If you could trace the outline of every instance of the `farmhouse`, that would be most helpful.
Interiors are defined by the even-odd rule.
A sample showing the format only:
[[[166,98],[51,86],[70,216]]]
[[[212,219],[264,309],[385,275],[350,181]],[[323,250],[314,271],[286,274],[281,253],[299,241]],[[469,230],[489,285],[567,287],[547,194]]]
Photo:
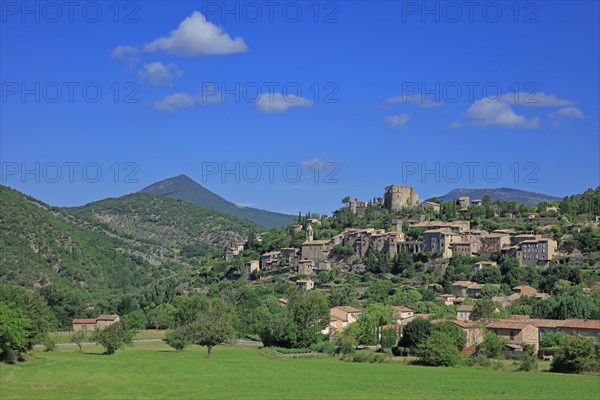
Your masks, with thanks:
[[[99,329],[103,329],[121,320],[120,319],[119,315],[102,314],[97,318],[89,319],[74,319],[72,322],[72,327],[73,331],[78,332],[85,332],[94,331]]]

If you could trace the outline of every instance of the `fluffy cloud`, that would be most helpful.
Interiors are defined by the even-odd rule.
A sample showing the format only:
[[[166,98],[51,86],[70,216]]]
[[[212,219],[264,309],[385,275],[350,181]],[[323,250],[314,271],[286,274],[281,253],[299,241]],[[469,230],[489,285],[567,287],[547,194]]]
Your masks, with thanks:
[[[183,72],[173,63],[165,65],[160,62],[152,62],[144,65],[142,70],[140,70],[140,76],[144,79],[148,81],[151,86],[172,86],[173,80],[182,76]]]
[[[576,118],[580,119],[585,117],[583,113],[579,108],[575,107],[565,107],[567,108],[562,108],[554,112],[550,113],[551,118],[552,117],[567,117]]]
[[[239,37],[233,39],[219,27],[213,24],[206,19],[202,13],[194,11],[191,15],[183,20],[177,29],[171,31],[168,36],[157,39],[152,42],[145,45],[144,50],[150,52],[161,51],[186,56],[224,55],[229,54],[246,52],[248,48],[243,39]]]
[[[409,120],[410,120],[411,116],[410,114],[405,113],[397,115],[393,115],[385,117],[385,121],[387,125],[395,129],[398,129],[403,131],[406,129],[406,125]]]
[[[498,126],[511,127],[538,128],[539,124],[539,118],[535,117],[528,120],[524,115],[519,115],[514,112],[509,104],[499,101],[493,102],[486,99],[481,99],[472,104],[467,111],[467,114],[473,123],[484,126],[489,126],[494,125]]]
[[[113,50],[111,55],[113,58],[117,58],[127,60],[131,65],[139,60],[139,49],[132,46],[120,45]]]
[[[271,93],[267,94],[263,94],[257,99],[256,105],[259,111],[267,113],[282,113],[291,108],[312,106],[314,104],[309,100],[299,96],[294,97],[290,96],[286,97],[279,93]]]
[[[159,110],[168,111],[175,111],[182,108],[187,108],[192,107],[201,100],[200,97],[191,95],[188,93],[181,92],[168,95],[162,100],[154,103],[154,107]]]
[[[391,103],[401,103],[405,104],[408,103],[417,104],[424,108],[433,108],[442,106],[444,104],[441,100],[437,99],[433,99],[426,94],[422,93],[417,93],[415,94],[404,94],[396,96],[386,99],[386,102]]]
[[[547,95],[543,92],[528,93],[526,92],[519,92],[515,93],[508,93],[503,95],[499,100],[499,101],[510,104],[516,104],[531,107],[551,107],[564,106],[573,104],[573,101],[558,98],[554,95]]]

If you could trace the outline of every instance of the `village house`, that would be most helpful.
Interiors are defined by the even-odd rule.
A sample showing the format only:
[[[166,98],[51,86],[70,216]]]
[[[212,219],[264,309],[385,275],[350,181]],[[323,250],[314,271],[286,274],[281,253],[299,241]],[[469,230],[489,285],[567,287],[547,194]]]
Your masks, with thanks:
[[[483,255],[488,256],[494,253],[502,252],[501,251],[504,247],[510,245],[510,236],[506,234],[497,233],[493,233],[481,238],[481,245],[482,243],[481,252]]]
[[[339,332],[348,327],[352,323],[356,322],[359,318],[362,312],[362,310],[356,308],[351,306],[338,306],[330,309],[330,321],[328,326],[320,332],[327,335]]]
[[[298,263],[298,274],[301,275],[312,275],[314,272],[314,261],[312,260],[300,260]]]
[[[497,262],[493,261],[480,261],[474,264],[474,269],[476,270],[480,270],[484,268],[496,268],[498,267]]]
[[[423,233],[423,247],[425,251],[430,253],[433,255],[437,255],[445,259],[451,258],[452,254],[451,243],[460,241],[460,236],[446,228],[441,229],[428,230]]]
[[[451,243],[450,245],[451,255],[454,256],[458,255],[469,256],[474,256],[479,254],[479,250],[481,245],[479,241],[475,240],[462,240],[460,241]]]
[[[291,229],[292,234],[296,234],[302,231],[303,230],[303,226],[299,224],[296,224],[292,226]]]
[[[118,315],[105,314],[101,314],[100,316],[94,319],[74,319],[72,322],[72,327],[73,331],[78,332],[85,332],[94,331],[99,329],[103,329],[121,320]]]
[[[516,235],[512,236],[512,244],[517,245],[524,241],[533,241],[538,240],[542,238],[542,236],[538,234],[518,234],[520,235]]]
[[[394,311],[395,315],[395,319],[396,319],[398,324],[402,324],[402,321],[410,318],[414,316],[414,311],[411,309],[407,307],[401,306],[393,306],[392,308]]]
[[[470,198],[467,196],[462,196],[458,198],[458,204],[461,208],[465,208],[469,206],[470,204]]]
[[[260,269],[260,261],[258,260],[249,260],[245,265],[245,273],[246,279],[249,279],[252,274]]]
[[[508,347],[517,352],[523,351],[523,345],[528,344],[533,345],[536,352],[539,348],[539,329],[526,320],[493,319],[486,324],[486,328],[494,333],[508,342]]]
[[[463,304],[458,307],[456,314],[457,319],[467,321],[471,319],[471,315],[473,311],[473,305],[467,305]]]
[[[481,205],[483,204],[483,200],[479,199],[476,199],[471,201],[471,205]]]
[[[517,260],[522,264],[528,265],[537,264],[538,262],[547,263],[553,259],[557,250],[557,243],[554,239],[541,238],[534,240],[525,240],[520,242],[517,252]]]
[[[260,269],[263,271],[271,271],[275,270],[279,267],[281,258],[281,251],[271,251],[261,255],[260,262]]]
[[[239,254],[239,253],[243,251],[245,247],[245,243],[236,243],[226,249],[225,258],[226,261],[231,261],[235,259]]]
[[[312,241],[307,241],[302,244],[301,255],[301,260],[312,260],[314,263],[314,269],[323,269],[322,264],[327,261],[330,255],[333,245],[331,240],[310,240]]]
[[[456,296],[451,294],[443,294],[436,297],[436,300],[442,301],[445,305],[450,306],[454,304],[454,300],[456,299]]]
[[[426,201],[425,201],[420,204],[420,207],[425,210],[430,210],[437,214],[439,214],[441,210],[441,205],[438,203]]]
[[[302,279],[297,281],[296,284],[297,288],[301,289],[302,290],[310,290],[314,289],[314,281],[309,278],[307,279]]]

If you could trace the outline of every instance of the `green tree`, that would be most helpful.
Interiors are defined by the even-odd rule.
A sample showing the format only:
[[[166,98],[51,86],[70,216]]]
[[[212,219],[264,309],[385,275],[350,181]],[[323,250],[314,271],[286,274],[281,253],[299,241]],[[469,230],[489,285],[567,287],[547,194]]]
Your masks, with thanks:
[[[172,305],[167,303],[168,304],[161,304],[147,311],[148,324],[156,329],[163,329],[168,328],[172,326],[174,322],[175,314],[177,312],[176,308]]]
[[[484,298],[474,303],[473,310],[471,314],[471,319],[476,321],[477,320],[490,318],[495,311],[496,311],[496,307],[493,301],[489,298]]]
[[[78,348],[78,352],[82,352],[82,345],[85,341],[85,335],[80,331],[74,333],[71,339],[71,342],[75,344]]]
[[[420,343],[418,344],[417,353],[420,362],[426,365],[433,366],[454,366],[458,364],[459,360],[459,352],[456,347],[455,338],[449,332],[441,330],[436,330],[434,329],[432,333]]]
[[[31,339],[33,323],[24,311],[6,302],[0,301],[0,356],[2,360],[12,362],[13,354],[20,355],[30,350],[32,345]]]
[[[147,318],[144,312],[138,309],[131,312],[123,316],[123,321],[126,326],[131,329],[136,330],[145,330],[147,326],[148,322]]]
[[[492,332],[487,332],[484,337],[483,341],[479,347],[479,352],[489,358],[496,358],[500,355],[502,350],[507,342],[502,338],[498,336]]]
[[[329,323],[329,307],[325,295],[318,291],[309,291],[293,289],[288,292],[288,303],[287,308],[290,320],[295,326],[296,338],[294,346],[299,348],[308,347],[318,342],[320,331],[324,329]]]
[[[115,353],[115,351],[131,344],[135,331],[131,329],[128,329],[122,321],[118,321],[106,327],[106,328],[95,331],[91,339],[105,348],[105,354],[111,355]]]
[[[456,348],[459,352],[463,350],[466,344],[467,340],[466,336],[466,332],[458,326],[450,322],[443,322],[436,324],[432,325],[432,332],[443,332],[448,338],[452,340]]]
[[[565,345],[558,351],[554,355],[550,369],[552,372],[571,373],[579,373],[587,371],[600,371],[600,353],[597,351],[600,346],[597,338],[595,344],[594,339],[579,336],[567,336]]]
[[[357,322],[361,328],[362,334],[360,339],[362,343],[369,344],[377,343],[383,345],[381,340],[383,331],[383,326],[389,324],[393,321],[394,312],[391,306],[380,303],[372,303],[367,306]]]
[[[417,318],[405,325],[402,333],[402,337],[399,343],[399,346],[407,348],[415,348],[424,340],[428,337],[431,332],[432,328],[432,324],[427,320],[421,318]]]

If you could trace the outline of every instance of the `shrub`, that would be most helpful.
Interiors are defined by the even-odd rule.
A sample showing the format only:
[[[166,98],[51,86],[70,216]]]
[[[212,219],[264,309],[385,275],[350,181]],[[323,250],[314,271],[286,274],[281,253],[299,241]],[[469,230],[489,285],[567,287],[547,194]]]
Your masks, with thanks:
[[[418,318],[407,324],[404,328],[402,337],[398,344],[398,345],[403,347],[414,348],[430,334],[432,328],[430,321]]]
[[[446,332],[442,331],[434,331],[429,337],[419,344],[417,354],[421,363],[425,365],[434,366],[454,366],[458,364],[460,358],[458,350],[455,342],[455,338]]]
[[[57,344],[55,340],[51,338],[46,338],[46,339],[43,343],[46,352],[51,352],[56,351]]]
[[[352,341],[344,339],[342,340],[338,340],[336,345],[335,354],[351,355],[356,353],[356,349],[355,345]]]
[[[323,341],[316,344],[313,349],[317,352],[331,355],[335,353],[336,351],[336,345],[333,343],[329,341]]]
[[[492,358],[496,358],[500,355],[502,350],[506,343],[506,341],[498,336],[493,332],[489,332],[485,335],[483,343],[479,347],[479,352],[487,357]]]
[[[579,336],[572,337],[568,336],[565,345],[556,352],[551,363],[551,372],[574,373],[579,373],[587,371],[596,371],[600,370],[600,353],[598,350],[599,344],[592,339]]]
[[[191,339],[187,333],[186,329],[180,327],[176,329],[169,331],[165,336],[163,340],[167,344],[178,351],[183,351],[185,347],[189,346],[191,343]]]
[[[92,339],[93,340],[105,348],[105,354],[111,355],[117,350],[124,347],[126,345],[131,344],[135,331],[126,328],[122,321],[119,321],[103,329],[94,332]]]
[[[518,371],[527,371],[536,370],[537,368],[537,359],[530,355],[528,355],[524,357],[519,362],[515,362]]]
[[[409,355],[410,351],[410,349],[405,347],[395,346],[392,348],[392,352],[394,356],[402,356],[404,357]]]

